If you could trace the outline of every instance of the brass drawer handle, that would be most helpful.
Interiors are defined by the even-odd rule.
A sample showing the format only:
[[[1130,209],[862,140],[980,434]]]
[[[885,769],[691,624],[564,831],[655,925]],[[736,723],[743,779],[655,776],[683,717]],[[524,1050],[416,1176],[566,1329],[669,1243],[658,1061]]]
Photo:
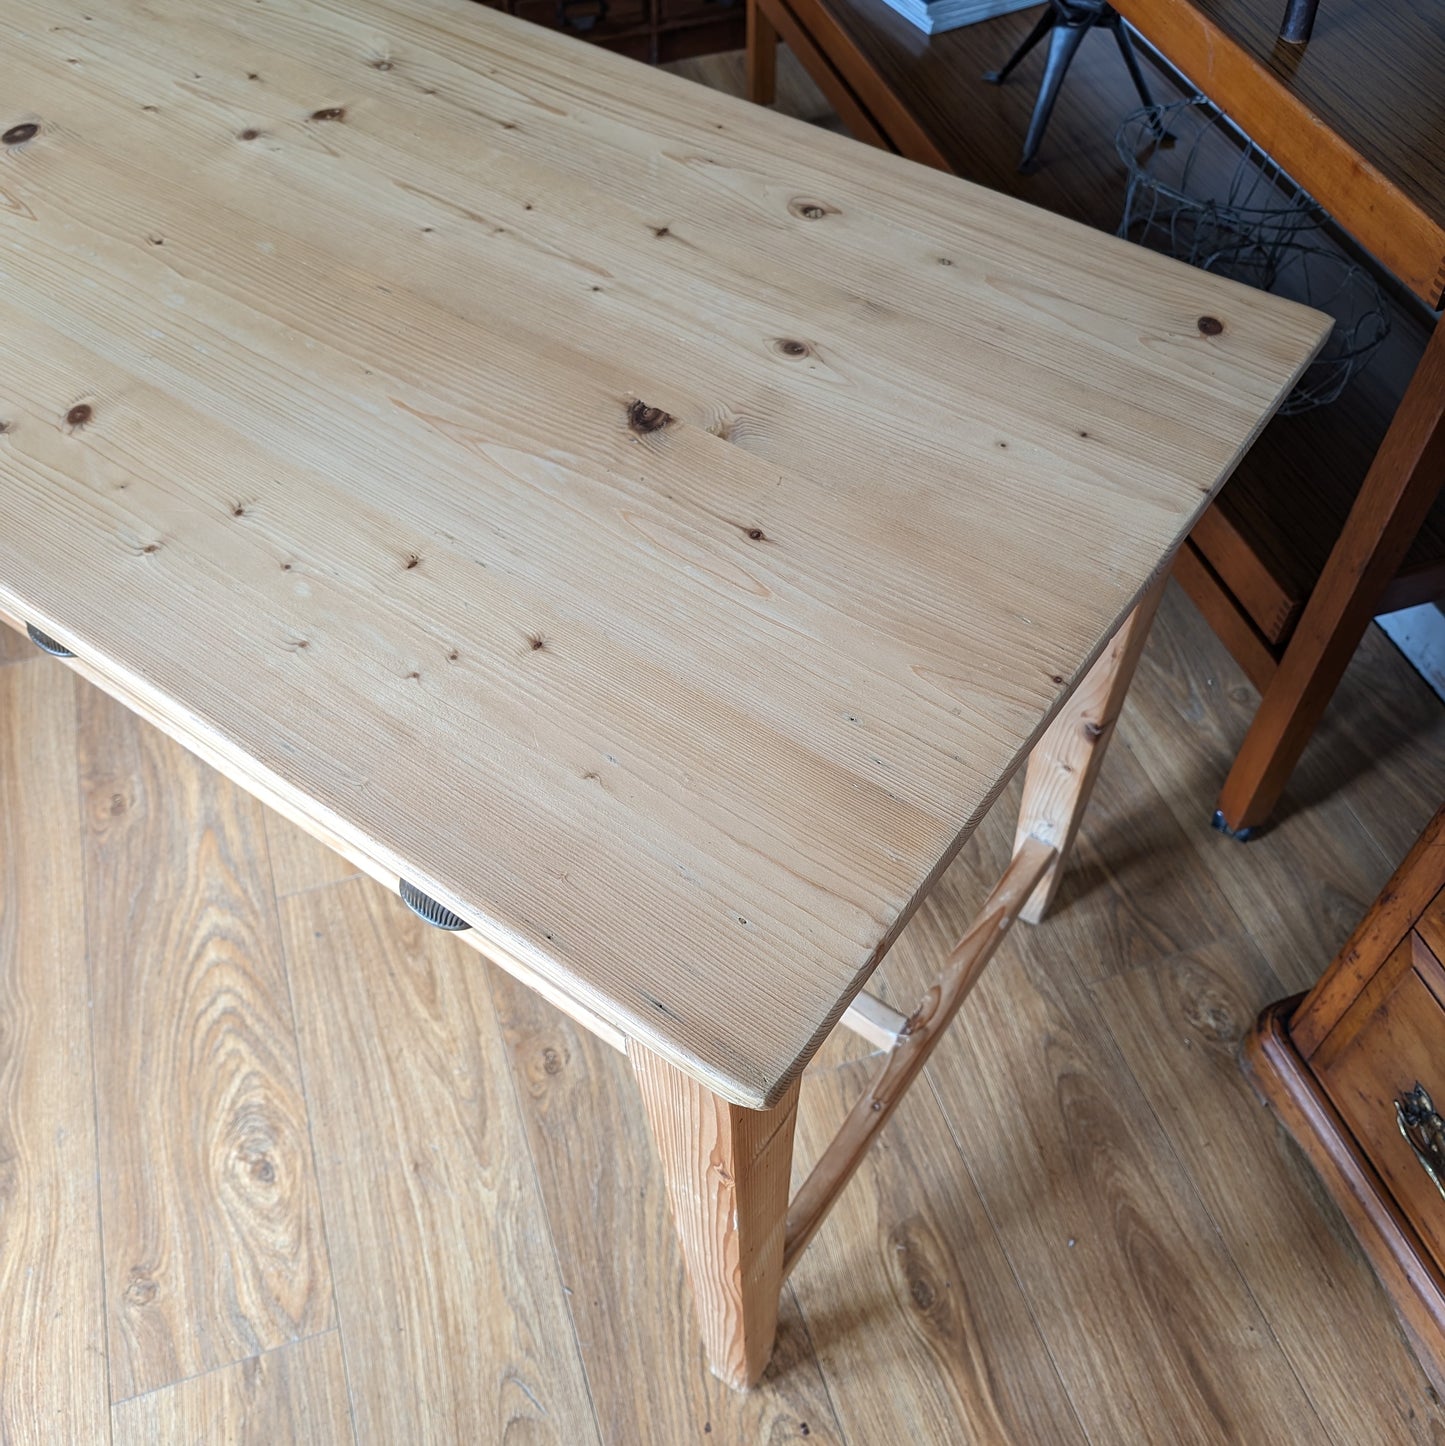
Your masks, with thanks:
[[[1444,1198],[1445,1184],[1441,1181],[1445,1173],[1445,1120],[1435,1111],[1431,1098],[1418,1080],[1411,1092],[1395,1102],[1397,1121],[1402,1135],[1413,1151],[1421,1166]]]

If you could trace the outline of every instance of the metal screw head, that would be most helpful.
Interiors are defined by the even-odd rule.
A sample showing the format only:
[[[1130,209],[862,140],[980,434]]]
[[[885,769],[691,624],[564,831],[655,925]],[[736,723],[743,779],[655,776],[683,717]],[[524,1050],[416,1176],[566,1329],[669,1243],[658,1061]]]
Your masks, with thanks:
[[[399,879],[399,895],[408,908],[419,917],[432,926],[451,932],[460,932],[469,930],[471,926],[466,921],[450,911],[405,879]]]
[[[31,641],[43,651],[55,657],[65,659],[73,658],[75,654],[70,650],[41,632],[32,624],[26,623],[27,633]]]

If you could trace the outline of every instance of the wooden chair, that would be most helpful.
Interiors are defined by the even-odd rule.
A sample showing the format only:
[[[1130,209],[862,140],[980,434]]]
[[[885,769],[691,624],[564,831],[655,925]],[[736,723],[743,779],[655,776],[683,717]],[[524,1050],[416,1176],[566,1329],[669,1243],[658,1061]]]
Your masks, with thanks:
[[[1294,417],[1272,427],[1178,555],[1175,575],[1259,690],[1262,701],[1217,798],[1214,826],[1243,840],[1267,823],[1373,615],[1445,597],[1445,517],[1436,505],[1445,479],[1445,338],[1435,329],[1386,431],[1377,399],[1386,387],[1362,387],[1313,425]],[[1445,44],[1408,0],[1386,0],[1349,13],[1364,35],[1322,30],[1307,49],[1278,48],[1278,0],[1116,0],[1124,19],[1228,113],[1424,303],[1437,308],[1445,299],[1445,190],[1430,190],[1441,157],[1412,155],[1409,143],[1445,144],[1427,123],[1445,64]],[[962,91],[958,80],[982,69],[974,61],[1028,21],[1011,16],[923,40],[879,0],[748,0],[748,73],[751,99],[772,102],[776,43],[785,41],[856,137],[1111,228],[1118,213],[1099,208],[1109,177],[1075,149],[1076,178],[1057,166],[1025,184],[997,162],[1008,137],[983,133],[991,119],[979,91]],[[1280,560],[1295,540],[1278,516],[1285,498],[1308,515],[1298,557]],[[1320,540],[1323,516],[1342,518],[1333,537]],[[1121,107],[1098,107],[1102,127]],[[1267,525],[1263,537],[1251,536],[1246,525]],[[1243,509],[1230,503],[1253,489]]]

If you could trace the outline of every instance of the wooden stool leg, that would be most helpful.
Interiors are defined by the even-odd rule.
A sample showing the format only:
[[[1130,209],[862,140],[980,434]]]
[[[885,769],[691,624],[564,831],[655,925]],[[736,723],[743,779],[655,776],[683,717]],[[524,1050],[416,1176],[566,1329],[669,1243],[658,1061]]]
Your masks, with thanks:
[[[630,1042],[628,1051],[659,1155],[712,1371],[730,1386],[747,1390],[761,1377],[773,1348],[782,1281],[785,1228],[799,1085],[796,1081],[777,1108],[758,1112],[729,1103],[642,1046]]]
[[[773,105],[776,93],[776,56],[779,36],[771,21],[763,11],[758,0],[747,0],[746,13],[746,53],[747,95],[749,100],[759,105]]]
[[[1397,572],[1445,481],[1445,323],[1438,323],[1278,667],[1266,690],[1219,797],[1216,824],[1232,834],[1243,835],[1265,823],[1344,673],[1385,589]]]
[[[1166,573],[1139,602],[1035,746],[1028,760],[1015,843],[1015,855],[1030,837],[1054,846],[1058,854],[1019,915],[1027,922],[1039,923],[1053,900],[1163,591]]]

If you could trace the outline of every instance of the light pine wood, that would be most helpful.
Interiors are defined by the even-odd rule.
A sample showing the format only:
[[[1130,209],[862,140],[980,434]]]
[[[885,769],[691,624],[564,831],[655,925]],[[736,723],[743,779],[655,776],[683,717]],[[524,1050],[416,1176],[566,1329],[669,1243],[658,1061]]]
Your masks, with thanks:
[[[797,1106],[797,1081],[776,1108],[752,1111],[727,1102],[640,1045],[630,1044],[628,1052],[658,1155],[712,1370],[731,1387],[749,1388],[758,1382],[773,1350],[784,1264],[784,1237]]]
[[[329,1331],[117,1404],[113,1410],[113,1446],[268,1446],[342,1446],[353,1441],[340,1336]]]
[[[173,716],[155,707],[150,699],[126,687],[124,680],[99,671],[83,658],[73,658],[66,665],[190,751],[268,806],[267,836],[281,841],[280,861],[270,869],[279,896],[317,885],[329,877],[334,881],[365,872],[394,893],[398,886],[398,873],[319,821],[305,817],[288,797],[248,770],[244,760],[213,740],[189,736]],[[457,937],[479,951],[620,1051],[625,1048],[625,1037],[606,1019],[513,956],[471,931]],[[0,621],[21,625],[0,608]],[[305,837],[296,837],[304,822]],[[329,851],[335,855],[330,861],[322,856]]]
[[[0,153],[7,270],[0,603],[74,645],[83,658],[383,872],[406,875],[475,924],[481,941],[739,1105],[775,1104],[1098,648],[1196,517],[1322,337],[1321,318],[957,182],[456,0],[266,5],[244,19],[218,0],[93,8],[18,0],[0,79],[15,115],[35,116],[36,138]]]
[[[784,1287],[775,1360],[755,1391],[733,1393],[708,1372],[664,1192],[626,1060],[502,973],[489,982],[526,1008],[503,1007],[504,1041],[472,1021],[463,1027],[514,1086],[485,1092],[489,1120],[506,1138],[488,1153],[487,1183],[518,1198],[523,1239],[556,1246],[557,1275],[527,1254],[525,1280],[493,1275],[460,1305],[416,1305],[401,1332],[385,1309],[343,1312],[339,1331],[353,1360],[385,1362],[384,1389],[406,1396],[406,1440],[493,1440],[520,1402],[510,1346],[467,1324],[466,1310],[514,1320],[553,1373],[579,1353],[603,1442],[800,1440],[873,1442],[908,1420],[921,1438],[1040,1441],[1071,1440],[1070,1409],[1098,1440],[1177,1440],[1182,1430],[1241,1441],[1429,1442],[1445,1424],[1342,1224],[1329,1215],[1310,1168],[1241,1093],[1226,1038],[1266,976],[1230,947],[1227,919],[1287,959],[1332,924],[1327,891],[1352,867],[1374,897],[1405,848],[1370,863],[1370,838],[1399,818],[1417,835],[1429,812],[1415,785],[1445,749],[1445,712],[1386,641],[1362,650],[1340,695],[1348,717],[1320,732],[1321,758],[1338,773],[1323,802],[1300,800],[1299,823],[1323,816],[1321,830],[1283,829],[1261,853],[1282,852],[1271,897],[1223,892],[1240,849],[1202,829],[1190,803],[1208,795],[1187,767],[1154,775],[1142,765],[1233,727],[1249,695],[1224,650],[1171,588],[1098,784],[1053,916],[1041,931],[1015,931]],[[943,879],[869,986],[895,1006],[910,1007],[1008,859],[1021,777]],[[341,1256],[328,1196],[333,1276],[343,1293],[419,1291],[418,1281],[480,1281],[476,1260],[508,1255],[473,1229],[414,1231],[386,1197],[368,1207],[387,1248]],[[359,949],[315,983],[318,1049],[339,1032],[369,1031],[369,1053],[415,1079],[418,1050],[393,1032],[411,1012],[391,1002],[349,1024]],[[874,1070],[877,1058],[826,1072],[835,1044],[868,1047],[846,1032],[817,1057],[801,1088],[795,1182],[806,1172]],[[399,1154],[394,1133],[340,1130],[310,1109],[314,1137],[364,1190],[390,1178]],[[42,1211],[52,1248],[70,1267],[102,1246],[97,1219]],[[391,1116],[427,1147],[457,1135],[406,1091]],[[1264,1327],[1237,1350],[1231,1272],[1256,1301]],[[24,829],[29,858],[56,847],[44,830],[79,827],[61,805]],[[24,724],[25,747],[68,748],[63,714],[45,713],[43,734]],[[1380,1391],[1352,1392],[1322,1379],[1355,1356]],[[1019,1009],[1027,1016],[983,1056],[974,1030]],[[1294,1381],[1319,1400],[1318,1417],[1279,1418]],[[475,1072],[439,1066],[431,1076],[476,1101]],[[429,1373],[428,1361],[449,1362],[457,1320],[472,1361]],[[1174,669],[1152,663],[1188,653],[1194,686],[1180,691]],[[1324,1279],[1349,1307],[1328,1317],[1314,1307]],[[1041,1023],[1032,994],[1043,987],[1058,994],[1057,1012]],[[39,658],[18,670],[65,683],[62,667]],[[104,1420],[81,1426],[65,1439],[104,1440]],[[188,1207],[200,1217],[222,1207],[202,1194]],[[16,717],[0,712],[2,751]],[[1337,948],[1359,917],[1338,919]]]
[[[1022,850],[1031,839],[1043,841],[1055,850],[1054,860],[1018,915],[1031,924],[1040,922],[1054,899],[1069,857],[1167,579],[1162,575],[1123,623],[1029,755],[1016,831],[1015,850]]]
[[[252,1355],[333,1325],[330,1275],[259,804],[111,700],[87,687],[81,694],[78,744],[84,828],[84,898],[93,971],[96,1068],[109,1084],[95,1096],[100,1139],[101,1216],[106,1236],[110,1385],[117,1401]]]
[[[840,1025],[883,1049],[892,1049],[908,1024],[908,1017],[867,991],[861,991],[851,1002],[839,1021]]]
[[[280,905],[329,1241],[336,1266],[336,1299],[359,1442],[418,1440],[421,1422],[434,1440],[470,1443],[516,1437],[569,1445],[597,1440],[597,1429],[516,1107],[481,961],[449,937],[429,928],[367,879],[355,879],[285,898]]]
[[[980,909],[979,915],[952,950],[938,979],[927,990],[868,1089],[864,1091],[789,1207],[783,1268],[790,1271],[878,1135],[946,1033],[957,1012],[1055,858],[1053,845],[1027,837]]]
[[[0,1344],[0,1438],[9,1446],[45,1446],[54,1441],[103,1442],[107,1434],[107,1391],[101,1244],[96,1225],[95,1133],[84,906],[81,887],[80,820],[75,784],[74,681],[61,670],[29,662],[0,670]]]

